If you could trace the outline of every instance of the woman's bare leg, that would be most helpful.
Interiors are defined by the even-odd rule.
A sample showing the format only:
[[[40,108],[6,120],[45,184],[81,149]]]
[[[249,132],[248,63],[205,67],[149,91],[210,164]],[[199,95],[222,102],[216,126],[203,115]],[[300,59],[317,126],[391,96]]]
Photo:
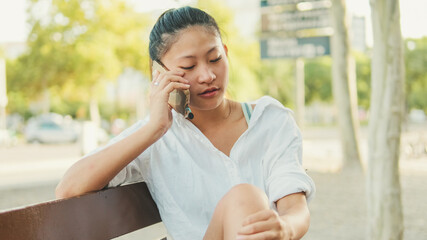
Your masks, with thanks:
[[[269,209],[268,199],[264,192],[255,186],[248,184],[239,184],[234,187],[219,201],[205,235],[204,240],[223,240],[236,239],[237,233],[242,225],[242,221],[248,216],[259,211]]]

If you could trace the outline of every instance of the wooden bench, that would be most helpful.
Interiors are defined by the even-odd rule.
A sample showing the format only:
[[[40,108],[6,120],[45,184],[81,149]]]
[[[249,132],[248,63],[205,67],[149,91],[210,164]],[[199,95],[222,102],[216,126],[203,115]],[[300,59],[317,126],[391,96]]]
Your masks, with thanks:
[[[111,239],[154,224],[162,222],[156,205],[151,196],[145,183],[142,182],[119,187],[107,189],[77,197],[67,199],[55,200],[43,203],[7,211],[0,212],[0,239],[5,240],[25,240],[34,239],[47,240],[86,239],[90,240],[105,239]]]

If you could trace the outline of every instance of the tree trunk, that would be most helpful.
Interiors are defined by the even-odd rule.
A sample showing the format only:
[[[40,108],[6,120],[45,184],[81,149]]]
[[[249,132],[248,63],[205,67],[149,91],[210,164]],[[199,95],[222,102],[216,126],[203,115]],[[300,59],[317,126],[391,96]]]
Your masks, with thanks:
[[[0,147],[3,145],[7,145],[9,140],[7,129],[6,107],[8,102],[6,84],[6,64],[4,59],[0,58]]]
[[[343,152],[343,170],[361,170],[360,156],[358,138],[359,126],[358,115],[357,94],[355,74],[355,62],[351,54],[350,43],[348,29],[348,22],[346,10],[345,0],[332,0],[332,24],[334,29],[334,33],[332,37],[332,73],[333,77],[332,82],[333,93],[335,102],[338,111],[338,120]]]
[[[6,130],[6,108],[8,101],[7,95],[6,74],[6,63],[4,59],[0,58],[0,131],[5,130]]]
[[[401,126],[403,117],[404,101],[404,78],[403,47],[401,34],[399,0],[370,0],[372,16],[374,43],[372,65],[372,80],[371,105],[369,125],[369,152],[367,182],[368,210],[368,239],[383,240],[403,239],[403,219],[401,197],[401,191],[399,175],[399,161]]]
[[[47,76],[45,75],[42,79],[42,89],[41,104],[41,112],[42,114],[46,114],[50,113],[50,93],[49,89]]]
[[[45,88],[43,91],[42,102],[42,113],[44,114],[48,114],[50,111],[50,94],[49,89]]]

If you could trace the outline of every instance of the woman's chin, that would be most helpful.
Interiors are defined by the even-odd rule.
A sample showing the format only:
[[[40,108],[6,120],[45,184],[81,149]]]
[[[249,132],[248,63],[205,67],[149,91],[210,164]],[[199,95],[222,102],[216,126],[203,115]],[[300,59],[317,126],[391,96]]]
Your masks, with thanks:
[[[193,101],[190,101],[190,108],[202,111],[213,110],[217,108],[222,105],[225,99],[223,95],[221,94],[219,94],[215,96],[210,98],[198,97],[200,96],[189,98],[192,100],[194,99],[194,103]]]

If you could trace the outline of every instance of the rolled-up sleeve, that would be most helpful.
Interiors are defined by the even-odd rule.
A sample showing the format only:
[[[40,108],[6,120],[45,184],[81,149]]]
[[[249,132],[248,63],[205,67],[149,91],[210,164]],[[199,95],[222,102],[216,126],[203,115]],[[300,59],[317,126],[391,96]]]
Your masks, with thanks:
[[[286,111],[283,118],[277,119],[281,123],[274,135],[263,161],[263,167],[265,182],[265,188],[272,207],[276,210],[275,202],[284,197],[293,193],[304,192],[308,202],[314,197],[315,191],[315,186],[313,181],[306,173],[302,165],[302,139],[301,134],[290,112]]]
[[[136,158],[124,168],[109,182],[108,187],[114,187],[125,184],[130,183],[145,181],[144,176],[142,173],[144,169],[141,169],[141,160],[140,162],[138,158]]]

